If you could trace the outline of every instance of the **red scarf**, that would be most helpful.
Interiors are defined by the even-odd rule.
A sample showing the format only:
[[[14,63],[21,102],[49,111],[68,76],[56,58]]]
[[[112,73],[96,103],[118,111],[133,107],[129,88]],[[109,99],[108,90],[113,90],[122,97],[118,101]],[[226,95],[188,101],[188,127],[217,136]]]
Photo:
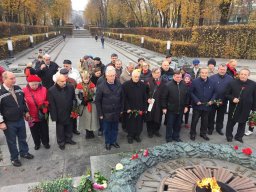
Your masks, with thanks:
[[[236,77],[237,76],[237,72],[235,68],[231,68],[230,64],[227,64],[227,68],[232,72],[234,77]]]

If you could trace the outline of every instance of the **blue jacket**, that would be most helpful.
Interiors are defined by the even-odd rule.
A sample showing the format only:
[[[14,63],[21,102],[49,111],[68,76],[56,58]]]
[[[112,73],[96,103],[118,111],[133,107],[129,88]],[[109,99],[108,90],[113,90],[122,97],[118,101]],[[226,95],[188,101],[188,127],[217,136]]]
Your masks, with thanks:
[[[208,77],[207,80],[204,80],[200,77],[193,80],[192,83],[190,90],[190,92],[192,100],[192,105],[193,109],[206,111],[210,111],[211,110],[211,106],[209,106],[206,104],[210,101],[211,101],[215,100],[216,96],[215,92],[214,83]],[[197,105],[198,101],[199,102],[203,103],[201,105]]]
[[[215,87],[216,95],[216,99],[221,99],[223,103],[226,103],[227,101],[225,92],[226,92],[228,86],[233,80],[233,79],[230,75],[226,74],[223,76],[218,75],[220,74],[215,74],[208,78],[213,81]]]

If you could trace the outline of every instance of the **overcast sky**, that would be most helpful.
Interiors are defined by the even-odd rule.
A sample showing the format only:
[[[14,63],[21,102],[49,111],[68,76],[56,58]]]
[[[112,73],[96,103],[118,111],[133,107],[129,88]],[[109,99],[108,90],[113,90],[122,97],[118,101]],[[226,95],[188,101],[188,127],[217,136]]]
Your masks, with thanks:
[[[72,6],[73,10],[84,10],[85,7],[88,1],[89,0],[72,0]]]

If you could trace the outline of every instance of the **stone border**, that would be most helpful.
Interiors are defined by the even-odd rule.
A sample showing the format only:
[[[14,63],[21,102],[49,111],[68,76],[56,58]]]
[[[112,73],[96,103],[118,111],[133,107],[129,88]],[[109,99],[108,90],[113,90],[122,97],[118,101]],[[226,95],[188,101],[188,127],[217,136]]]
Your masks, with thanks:
[[[256,170],[256,154],[254,153],[249,156],[243,154],[241,149],[235,150],[233,145],[206,143],[193,142],[187,143],[178,143],[169,143],[157,146],[149,149],[149,157],[144,157],[141,151],[138,159],[133,160],[126,158],[123,159],[119,162],[124,165],[124,169],[117,171],[111,175],[109,182],[108,189],[109,192],[136,192],[135,186],[137,181],[141,174],[149,168],[155,165],[160,162],[163,162],[169,160],[181,158],[203,158],[216,159],[226,161],[240,165],[251,169]]]

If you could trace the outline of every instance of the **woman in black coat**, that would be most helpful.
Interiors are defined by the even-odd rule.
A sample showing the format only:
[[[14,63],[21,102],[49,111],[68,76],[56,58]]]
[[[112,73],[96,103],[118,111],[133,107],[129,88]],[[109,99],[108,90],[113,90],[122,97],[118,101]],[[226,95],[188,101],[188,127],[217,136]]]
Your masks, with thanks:
[[[255,82],[248,79],[250,72],[248,69],[242,69],[239,74],[239,79],[236,79],[230,83],[230,86],[228,86],[226,94],[227,98],[230,102],[229,109],[228,120],[226,128],[226,132],[227,142],[231,142],[233,138],[233,133],[232,135],[234,125],[238,122],[238,127],[237,132],[234,139],[240,142],[243,142],[242,138],[244,135],[245,130],[246,122],[248,119],[251,110],[254,111],[256,110],[256,86]]]
[[[157,67],[152,69],[152,76],[148,81],[148,87],[147,92],[148,98],[149,98],[147,102],[152,105],[152,102],[154,102],[151,110],[147,112],[146,118],[147,126],[148,138],[152,138],[154,134],[155,136],[159,137],[161,136],[159,132],[160,126],[161,126],[162,116],[163,115],[161,105],[161,95],[163,92],[167,81],[161,78],[161,72],[160,68]]]

